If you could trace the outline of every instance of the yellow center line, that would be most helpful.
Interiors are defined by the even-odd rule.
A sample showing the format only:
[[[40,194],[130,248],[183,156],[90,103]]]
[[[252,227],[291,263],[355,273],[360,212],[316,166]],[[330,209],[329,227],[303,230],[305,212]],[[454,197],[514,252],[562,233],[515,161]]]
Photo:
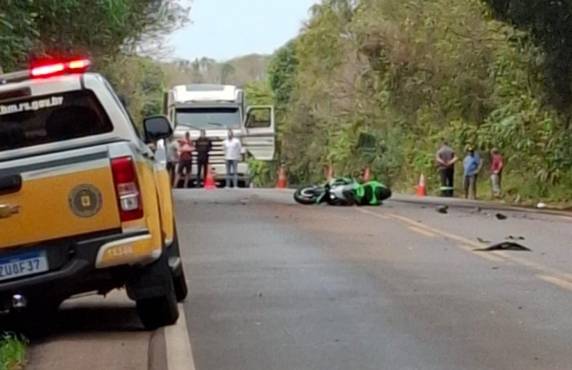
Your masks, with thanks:
[[[393,218],[401,221],[413,226],[425,229],[429,231],[455,241],[459,242],[468,246],[470,246],[474,249],[478,249],[482,248],[482,245],[478,243],[464,237],[446,232],[418,222],[412,219],[398,215],[394,214],[388,215]]]
[[[572,292],[572,274],[553,267],[549,267],[540,263],[536,262],[501,251],[492,252],[479,252],[474,249],[481,249],[483,245],[458,235],[443,231],[421,223],[409,218],[400,215],[390,214],[383,215],[383,219],[391,218],[402,222],[408,224],[409,229],[419,233],[436,236],[440,235],[448,239],[456,241],[460,243],[457,247],[479,257],[495,262],[510,262],[538,271],[536,277],[546,282]],[[382,215],[368,210],[359,209],[360,212],[381,218]]]
[[[391,217],[388,215],[374,212],[366,209],[360,208],[354,208],[359,212],[360,212],[364,214],[370,215],[380,219],[389,220],[393,219],[393,217]]]
[[[448,239],[459,242],[460,244],[454,244],[454,246],[483,259],[497,263],[505,262],[503,256],[487,253],[475,252],[474,249],[482,248],[482,245],[463,237],[445,232],[420,223],[408,218],[394,214],[386,214],[388,215],[383,215],[384,219],[394,219],[405,223],[409,225],[408,228],[413,231],[428,237],[433,237],[442,236]],[[376,217],[381,218],[381,214],[371,211],[363,209],[357,209],[361,212]]]
[[[437,235],[433,233],[423,229],[413,226],[409,226],[408,228],[412,231],[427,237],[434,238],[438,237],[437,236]]]
[[[505,252],[498,252],[498,254],[516,263],[529,268],[535,269],[544,274],[554,275],[561,279],[566,279],[572,282],[572,274],[563,271],[556,268],[549,267],[544,265],[524,258],[511,255]]]
[[[477,256],[478,257],[488,260],[492,262],[501,263],[506,262],[506,260],[501,256],[494,253],[488,252],[483,252],[475,251],[473,247],[474,246],[460,245],[459,246],[459,247],[472,254]]]
[[[572,283],[572,274],[566,272],[555,268],[549,267],[539,263],[520,257],[515,256],[501,251],[502,252],[495,252],[496,256],[526,267],[536,270],[541,273],[555,276],[556,279],[568,280]],[[417,227],[423,228],[437,234],[453,240],[459,241],[477,249],[483,248],[481,247],[483,246],[473,241],[460,236],[436,229],[427,225],[421,224],[413,220],[406,217],[394,214],[389,214],[389,216],[411,225],[415,225]],[[491,257],[493,254],[471,251],[481,257],[486,258],[485,256]]]
[[[544,281],[557,286],[563,289],[570,291],[572,291],[572,283],[566,280],[561,279],[557,277],[545,275],[536,275],[537,277],[538,278]]]

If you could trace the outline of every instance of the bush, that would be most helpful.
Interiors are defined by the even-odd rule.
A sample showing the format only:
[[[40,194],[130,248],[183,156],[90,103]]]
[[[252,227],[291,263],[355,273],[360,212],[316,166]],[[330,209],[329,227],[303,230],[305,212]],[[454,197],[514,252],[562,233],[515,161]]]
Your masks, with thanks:
[[[24,368],[26,353],[26,347],[27,341],[21,337],[14,334],[4,334],[0,336],[0,370],[18,370]]]
[[[350,175],[368,165],[375,174],[398,189],[412,191],[421,174],[426,174],[430,188],[438,188],[439,182],[434,157],[442,138],[447,138],[462,158],[466,144],[473,144],[485,158],[493,146],[501,150],[508,164],[504,175],[508,200],[572,199],[572,147],[572,110],[553,104],[555,90],[547,91],[546,66],[548,55],[544,44],[538,45],[528,32],[497,20],[485,2],[458,0],[408,0],[404,3],[397,0],[362,1],[344,0],[324,0],[313,8],[312,18],[297,38],[276,54],[269,75],[280,113],[281,158],[287,162],[291,178],[301,182],[314,182],[323,178],[323,167],[332,164],[339,175]],[[361,151],[360,139],[364,134],[374,137],[377,144],[372,150]],[[483,176],[483,188],[489,181]]]

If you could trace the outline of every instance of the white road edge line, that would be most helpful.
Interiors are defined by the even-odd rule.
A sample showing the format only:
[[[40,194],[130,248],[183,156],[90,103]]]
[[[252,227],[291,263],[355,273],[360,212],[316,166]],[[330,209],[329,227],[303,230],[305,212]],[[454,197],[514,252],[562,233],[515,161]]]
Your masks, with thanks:
[[[167,360],[168,370],[196,370],[189,335],[184,307],[182,304],[179,304],[180,317],[176,325],[167,327],[165,329],[165,336]]]

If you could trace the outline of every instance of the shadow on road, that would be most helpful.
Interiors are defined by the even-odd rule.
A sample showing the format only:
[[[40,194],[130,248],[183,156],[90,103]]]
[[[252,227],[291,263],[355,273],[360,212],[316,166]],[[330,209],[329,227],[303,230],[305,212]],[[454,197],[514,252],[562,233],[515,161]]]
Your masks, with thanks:
[[[0,331],[8,331],[22,334],[36,344],[43,341],[64,337],[84,336],[89,333],[94,334],[103,333],[107,334],[116,333],[143,332],[143,327],[139,320],[134,306],[124,304],[110,305],[103,305],[95,303],[87,303],[75,304],[64,304],[57,312],[37,312],[0,317]]]

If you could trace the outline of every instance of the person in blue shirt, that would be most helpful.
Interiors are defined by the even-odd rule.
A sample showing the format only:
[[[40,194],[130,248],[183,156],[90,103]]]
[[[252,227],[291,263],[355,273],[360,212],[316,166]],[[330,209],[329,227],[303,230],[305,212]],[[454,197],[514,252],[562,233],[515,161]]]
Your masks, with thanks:
[[[467,154],[463,162],[464,168],[464,180],[465,198],[470,199],[476,199],[477,195],[477,178],[480,171],[482,167],[482,161],[479,154],[475,150],[471,145],[467,149]]]

